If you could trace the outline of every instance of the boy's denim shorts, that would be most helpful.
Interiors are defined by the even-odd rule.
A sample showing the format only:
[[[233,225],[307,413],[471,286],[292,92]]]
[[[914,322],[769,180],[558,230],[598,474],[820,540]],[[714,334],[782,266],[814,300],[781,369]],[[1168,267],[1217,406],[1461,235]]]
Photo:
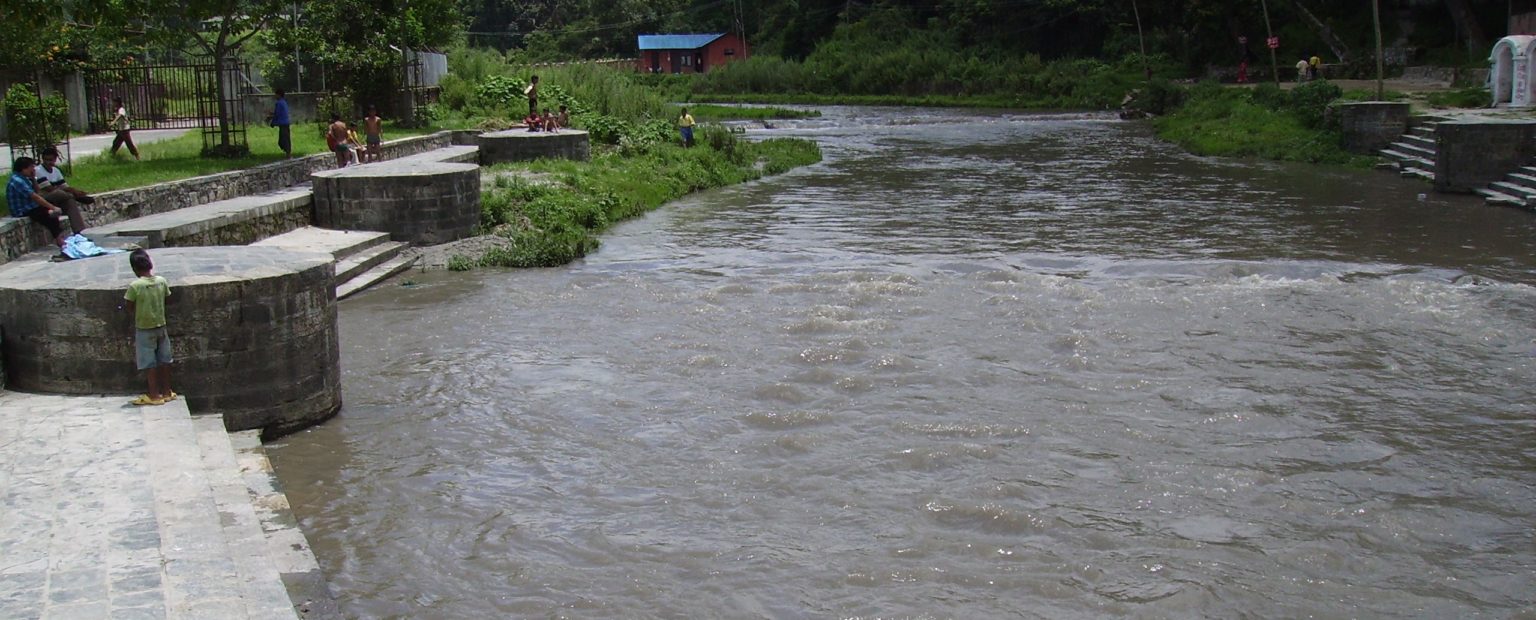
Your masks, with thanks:
[[[171,346],[166,326],[152,329],[137,329],[135,336],[136,359],[138,370],[146,370],[157,366],[169,364],[173,361]]]

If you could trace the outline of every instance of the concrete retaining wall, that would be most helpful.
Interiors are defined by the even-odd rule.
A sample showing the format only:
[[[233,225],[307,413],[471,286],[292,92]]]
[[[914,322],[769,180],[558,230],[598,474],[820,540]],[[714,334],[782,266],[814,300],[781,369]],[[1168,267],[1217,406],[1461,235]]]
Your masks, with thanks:
[[[1410,104],[1403,102],[1361,102],[1340,104],[1336,108],[1340,116],[1343,138],[1343,147],[1352,153],[1373,154],[1397,140],[1409,129]]]
[[[1435,189],[1439,191],[1467,193],[1501,179],[1507,173],[1529,163],[1536,155],[1536,121],[1492,120],[1448,121],[1436,125]]]
[[[262,429],[270,437],[323,421],[340,409],[340,374],[332,257],[327,253],[296,252],[272,247],[239,247],[173,248],[152,251],[157,273],[169,279],[173,293],[167,311],[175,361],[171,384],[185,396],[192,412],[222,412],[228,430]],[[121,308],[123,291],[134,278],[124,253],[62,263],[16,264],[0,272],[0,324],[6,336],[3,345],[7,383],[16,390],[61,394],[143,393],[146,381],[134,363],[132,319]]]
[[[590,140],[587,131],[568,129],[557,132],[530,132],[522,128],[481,134],[478,138],[480,150],[480,161],[482,165],[533,160],[542,158],[565,159],[585,161],[590,160]]]
[[[365,230],[389,232],[393,240],[419,245],[440,244],[470,236],[480,220],[480,168],[475,164],[404,161],[318,172],[313,175],[315,224],[322,227],[343,230]]]

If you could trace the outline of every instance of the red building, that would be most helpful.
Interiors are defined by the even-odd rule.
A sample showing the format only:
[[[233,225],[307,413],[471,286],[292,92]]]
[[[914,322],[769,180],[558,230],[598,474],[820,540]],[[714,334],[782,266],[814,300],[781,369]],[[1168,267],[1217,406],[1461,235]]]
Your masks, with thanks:
[[[712,34],[680,34],[638,35],[639,56],[637,67],[641,72],[662,73],[702,73],[729,62],[749,58],[749,53],[746,44],[740,37],[732,33]]]

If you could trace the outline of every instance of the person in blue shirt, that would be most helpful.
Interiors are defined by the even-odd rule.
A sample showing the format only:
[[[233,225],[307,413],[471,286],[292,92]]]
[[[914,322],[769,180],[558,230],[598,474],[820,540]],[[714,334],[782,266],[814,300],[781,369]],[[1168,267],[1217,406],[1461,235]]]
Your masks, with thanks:
[[[44,226],[50,231],[54,243],[61,246],[66,236],[61,220],[63,210],[51,204],[36,191],[33,180],[36,168],[36,161],[28,157],[19,157],[13,163],[13,171],[6,187],[6,197],[10,215],[19,218],[26,217]]]
[[[278,145],[288,158],[292,158],[291,125],[289,107],[285,97],[285,89],[274,89],[276,99],[273,112],[270,119],[270,124],[278,129]]]

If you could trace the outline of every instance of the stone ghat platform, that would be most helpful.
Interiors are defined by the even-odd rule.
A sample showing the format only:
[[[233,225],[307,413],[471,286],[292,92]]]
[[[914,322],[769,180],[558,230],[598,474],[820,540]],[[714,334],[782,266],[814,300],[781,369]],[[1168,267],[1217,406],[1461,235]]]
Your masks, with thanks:
[[[318,172],[312,175],[314,223],[321,227],[340,230],[364,230],[388,232],[392,240],[419,245],[441,244],[470,236],[480,221],[480,189],[479,166],[473,164],[415,160],[398,160]]]
[[[512,129],[481,134],[478,138],[480,163],[484,165],[532,160],[544,158],[585,161],[590,160],[590,140],[588,131],[565,129],[555,132],[531,132],[524,129]]]
[[[268,438],[317,423],[334,415],[341,406],[336,302],[333,287],[333,258],[330,254],[253,246],[154,249],[155,274],[168,278],[173,291],[167,309],[175,362],[171,381],[194,412],[220,412],[229,430],[261,429]],[[0,348],[3,352],[8,389],[55,394],[137,394],[144,391],[144,377],[134,364],[133,321],[122,307],[123,291],[134,278],[125,253],[60,263],[19,262],[0,267]]]
[[[183,400],[156,407],[132,407],[125,397],[34,395],[0,391],[0,596],[0,618],[323,619],[340,618],[304,534],[297,528],[254,431],[228,434],[217,416],[189,416]]]

